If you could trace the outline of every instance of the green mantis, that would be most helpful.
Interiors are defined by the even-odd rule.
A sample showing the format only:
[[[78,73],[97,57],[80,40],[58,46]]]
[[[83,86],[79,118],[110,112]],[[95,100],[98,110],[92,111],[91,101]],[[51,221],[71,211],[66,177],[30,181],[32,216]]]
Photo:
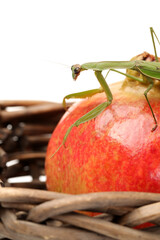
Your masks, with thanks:
[[[155,124],[151,131],[155,131],[158,125],[157,120],[153,111],[147,95],[149,91],[153,88],[154,84],[154,80],[160,80],[160,63],[158,60],[155,44],[154,37],[156,38],[159,44],[160,43],[153,29],[154,28],[150,28],[151,35],[155,54],[155,62],[148,62],[143,60],[127,61],[113,61],[93,62],[87,63],[80,65],[76,64],[71,67],[73,80],[74,79],[75,81],[82,71],[93,70],[98,81],[101,87],[100,88],[78,93],[74,93],[66,96],[63,101],[64,107],[66,99],[75,98],[82,98],[89,97],[97,93],[105,91],[107,101],[99,105],[80,118],[71,125],[68,129],[65,135],[62,143],[54,154],[58,151],[61,146],[64,145],[69,134],[73,127],[78,127],[79,125],[97,117],[105,108],[109,106],[112,102],[113,97],[109,87],[102,73],[102,71],[109,69],[106,78],[111,70],[123,75],[141,83],[147,83],[147,87],[144,93],[147,102],[154,120]],[[141,74],[142,78],[137,77],[129,74],[118,71],[117,69],[129,69],[134,70]]]

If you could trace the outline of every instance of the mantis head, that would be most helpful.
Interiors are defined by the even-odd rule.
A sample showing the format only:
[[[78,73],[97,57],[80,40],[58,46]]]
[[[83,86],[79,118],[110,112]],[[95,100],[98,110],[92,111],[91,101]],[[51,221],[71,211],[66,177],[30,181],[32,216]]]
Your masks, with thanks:
[[[74,80],[76,80],[80,73],[82,69],[81,70],[81,65],[77,64],[75,66],[74,64],[71,68],[72,72],[72,76]]]

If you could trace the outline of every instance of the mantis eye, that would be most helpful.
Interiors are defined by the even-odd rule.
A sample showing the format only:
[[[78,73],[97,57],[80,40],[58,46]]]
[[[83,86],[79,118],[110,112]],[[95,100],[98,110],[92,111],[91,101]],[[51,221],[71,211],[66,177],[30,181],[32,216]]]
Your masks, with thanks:
[[[74,69],[74,73],[77,74],[80,72],[80,67],[77,67]]]

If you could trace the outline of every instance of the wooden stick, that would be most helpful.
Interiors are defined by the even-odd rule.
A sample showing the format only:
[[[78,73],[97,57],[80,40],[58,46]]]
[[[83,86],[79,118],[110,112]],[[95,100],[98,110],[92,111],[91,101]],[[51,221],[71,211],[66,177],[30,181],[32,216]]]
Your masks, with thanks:
[[[160,218],[160,202],[156,203],[150,204],[149,205],[143,206],[134,210],[130,213],[126,214],[123,218],[122,216],[118,222],[119,224],[124,225],[131,226],[131,227],[139,225],[143,223],[150,222],[151,222],[159,218]]]
[[[25,152],[17,152],[10,154],[8,154],[8,161],[16,159],[23,160],[42,158],[45,158],[46,154],[46,152],[27,152],[23,151]]]
[[[53,192],[43,190],[18,188],[11,187],[0,188],[0,202],[17,202],[33,204],[34,203],[40,203],[53,199],[65,198],[66,197],[70,195],[66,194]]]
[[[98,235],[84,230],[69,228],[63,228],[51,227],[21,220],[17,220],[15,215],[11,211],[5,210],[1,210],[1,218],[7,232],[8,232],[8,230],[12,237],[11,239],[22,240],[34,239],[35,240],[47,240],[45,239],[52,240],[62,240],[66,239],[73,240],[77,239],[78,240],[105,240],[109,239],[102,236],[98,236]]]
[[[90,210],[94,209],[96,212],[96,210],[100,205],[102,208],[119,207],[123,207],[121,206],[130,207],[142,206],[143,204],[147,204],[152,203],[155,201],[160,201],[160,194],[149,193],[145,193],[139,192],[140,193],[134,192],[106,192],[100,193],[102,192],[99,193],[81,194],[74,196],[70,196],[67,198],[45,202],[39,205],[34,208],[29,212],[28,219],[36,222],[40,222],[45,220],[48,218],[58,215],[66,213],[77,210]]]
[[[59,111],[64,111],[63,106],[60,104],[53,104],[49,103],[49,104],[36,105],[30,106],[26,108],[16,111],[6,111],[2,110],[1,113],[1,123],[8,122],[15,120],[23,120],[29,118],[37,116],[45,116],[49,115],[51,116],[54,112]]]
[[[40,135],[38,136],[30,136],[26,137],[26,142],[27,140],[28,144],[33,145],[47,145],[48,141],[49,142],[51,135]]]
[[[11,209],[15,209],[23,211],[28,211],[34,207],[36,205],[31,204],[19,203],[10,202],[12,203],[5,202],[1,202],[1,206],[4,208]]]
[[[32,135],[30,136],[35,135],[43,134],[52,133],[56,125],[57,124],[51,123],[50,125],[48,124],[40,124],[36,123],[34,124],[30,124],[20,123],[16,129],[14,131],[15,135]]]
[[[78,214],[65,214],[67,215],[58,216],[55,218],[61,221],[64,221],[75,226],[76,226],[102,234],[106,236],[113,237],[111,238],[122,240],[137,240],[141,239],[146,240],[159,240],[160,238],[160,236],[155,234],[148,233],[137,230],[132,229],[113,223],[91,217],[86,216]]]
[[[0,100],[0,107],[3,108],[9,107],[20,106],[24,106],[26,107],[35,105],[48,104],[56,104],[56,105],[59,103],[50,102],[46,101],[32,100]],[[60,103],[59,105],[61,105]]]
[[[8,156],[6,152],[0,147],[0,167],[4,168],[5,167],[8,160]]]
[[[18,188],[22,188],[26,189],[26,188],[30,189],[28,188],[33,189],[39,189],[46,190],[46,186],[45,182],[41,182],[36,180],[37,181],[33,180],[32,182],[21,182],[9,183],[8,185],[9,187]]]

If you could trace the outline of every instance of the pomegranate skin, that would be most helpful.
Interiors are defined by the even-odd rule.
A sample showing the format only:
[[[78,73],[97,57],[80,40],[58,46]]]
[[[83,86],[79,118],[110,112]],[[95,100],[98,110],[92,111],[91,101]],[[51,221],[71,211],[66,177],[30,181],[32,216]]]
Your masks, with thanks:
[[[160,129],[159,125],[155,131],[151,131],[155,124],[150,110],[146,100],[143,94],[147,87],[134,82],[127,84],[118,83],[111,86],[111,90],[113,94],[113,103],[108,107],[98,116],[94,119],[82,124],[78,127],[74,127],[71,131],[64,146],[51,158],[51,156],[56,150],[62,142],[64,136],[68,128],[79,118],[102,102],[106,101],[105,93],[97,94],[90,98],[75,104],[68,110],[60,121],[53,133],[48,145],[45,164],[47,180],[47,189],[54,191],[75,194],[92,192],[117,191],[125,191],[160,192]],[[160,90],[158,85],[147,95],[157,119],[160,124]]]

